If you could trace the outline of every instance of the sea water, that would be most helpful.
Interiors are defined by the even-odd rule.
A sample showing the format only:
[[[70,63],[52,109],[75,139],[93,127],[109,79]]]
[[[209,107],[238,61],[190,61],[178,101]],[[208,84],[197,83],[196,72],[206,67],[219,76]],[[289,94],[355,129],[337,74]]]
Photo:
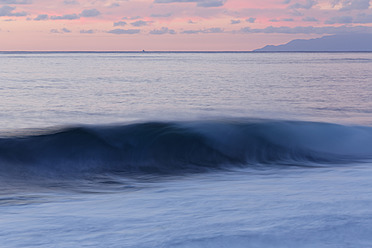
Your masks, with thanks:
[[[2,52],[0,59],[0,247],[372,247],[372,53],[70,53]]]

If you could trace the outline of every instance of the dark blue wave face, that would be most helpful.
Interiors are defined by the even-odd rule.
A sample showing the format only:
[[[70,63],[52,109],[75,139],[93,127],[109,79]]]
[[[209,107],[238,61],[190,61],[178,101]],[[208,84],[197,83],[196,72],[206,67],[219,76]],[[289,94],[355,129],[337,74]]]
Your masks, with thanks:
[[[225,120],[219,121],[172,122],[153,122],[114,126],[88,126],[72,127],[41,134],[28,134],[21,137],[5,137],[0,139],[0,173],[6,176],[12,174],[52,174],[75,175],[81,173],[119,173],[172,174],[201,172],[223,168],[286,165],[293,165],[297,166],[314,164],[319,165],[341,163],[349,163],[366,160],[372,158],[372,127],[352,127],[323,123],[287,121],[249,120]]]

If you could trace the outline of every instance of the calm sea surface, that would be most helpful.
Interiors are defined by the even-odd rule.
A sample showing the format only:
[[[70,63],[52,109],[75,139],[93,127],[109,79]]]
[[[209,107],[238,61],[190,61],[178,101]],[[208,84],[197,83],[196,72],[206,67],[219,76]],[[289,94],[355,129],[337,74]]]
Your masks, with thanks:
[[[372,247],[372,53],[21,53],[3,53],[0,59],[0,247]]]

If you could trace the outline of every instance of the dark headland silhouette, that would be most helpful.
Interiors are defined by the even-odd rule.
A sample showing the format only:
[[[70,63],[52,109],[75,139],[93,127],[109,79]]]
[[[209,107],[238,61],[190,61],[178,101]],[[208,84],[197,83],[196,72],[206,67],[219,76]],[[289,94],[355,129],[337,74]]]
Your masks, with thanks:
[[[372,52],[372,34],[342,34],[336,35],[324,36],[320,38],[312,39],[304,40],[306,39],[299,39],[293,40],[285,44],[275,46],[273,45],[268,45],[262,48],[254,50],[256,52],[286,52],[284,51],[293,52],[338,52],[336,51],[343,52],[349,51],[352,52]]]

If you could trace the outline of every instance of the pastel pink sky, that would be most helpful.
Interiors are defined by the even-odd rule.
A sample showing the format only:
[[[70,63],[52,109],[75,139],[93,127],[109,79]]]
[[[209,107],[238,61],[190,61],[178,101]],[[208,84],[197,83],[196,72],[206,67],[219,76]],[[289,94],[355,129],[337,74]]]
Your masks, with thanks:
[[[372,4],[370,0],[262,0],[258,1],[244,0],[59,0],[55,1],[45,0],[0,0],[0,51],[7,51],[17,50],[28,51],[78,50],[127,51],[155,50],[160,51],[200,50],[248,51],[270,44],[276,45],[300,38],[314,38],[332,34],[347,33],[372,33]]]

